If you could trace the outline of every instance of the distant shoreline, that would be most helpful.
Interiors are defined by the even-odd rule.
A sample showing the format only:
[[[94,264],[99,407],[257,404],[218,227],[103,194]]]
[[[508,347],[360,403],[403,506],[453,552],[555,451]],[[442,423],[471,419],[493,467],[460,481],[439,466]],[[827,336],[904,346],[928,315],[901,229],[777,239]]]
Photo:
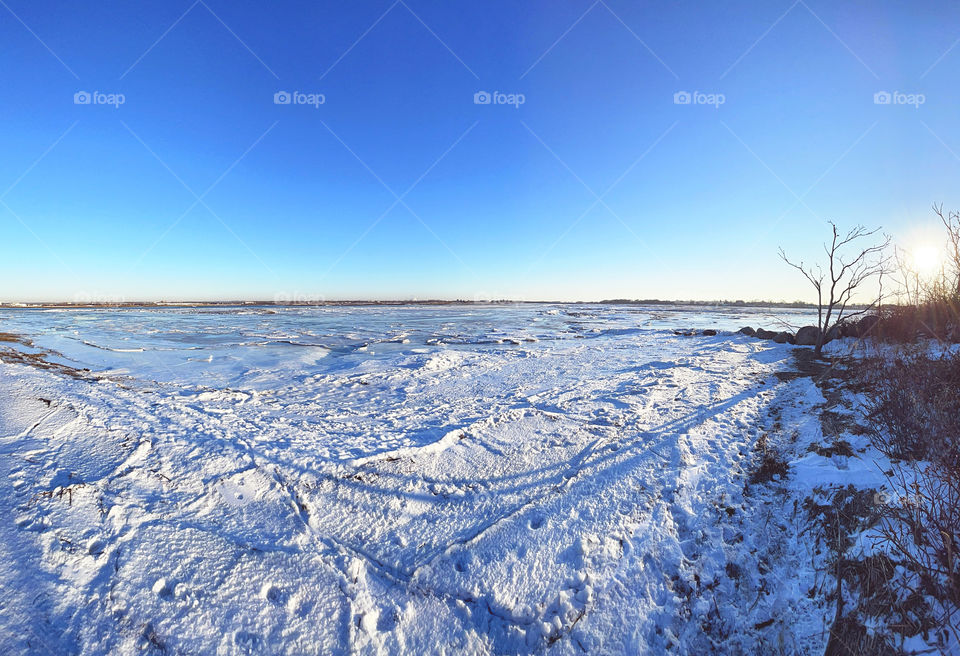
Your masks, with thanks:
[[[199,301],[105,302],[101,303],[83,302],[46,302],[0,303],[0,310],[17,309],[138,309],[232,307],[343,307],[358,306],[363,307],[392,306],[482,306],[531,305],[609,305],[756,308],[816,309],[817,304],[801,302],[747,301],[710,301],[645,299],[641,300],[615,299],[596,301],[501,300],[481,301],[428,299],[424,300],[354,300],[301,302],[260,300],[256,301]]]

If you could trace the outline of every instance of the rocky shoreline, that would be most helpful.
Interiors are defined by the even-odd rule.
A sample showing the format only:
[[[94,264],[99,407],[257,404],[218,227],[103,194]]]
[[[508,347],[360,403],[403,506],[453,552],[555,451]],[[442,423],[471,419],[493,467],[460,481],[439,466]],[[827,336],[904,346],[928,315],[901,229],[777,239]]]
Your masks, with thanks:
[[[771,340],[777,343],[786,343],[804,346],[816,346],[821,332],[817,326],[808,325],[800,328],[794,333],[787,331],[774,331],[761,328],[754,329],[748,326],[739,329],[737,333],[765,340]],[[867,315],[856,321],[845,321],[830,328],[825,337],[823,345],[838,338],[847,337],[863,338],[874,334],[881,319],[876,315]]]

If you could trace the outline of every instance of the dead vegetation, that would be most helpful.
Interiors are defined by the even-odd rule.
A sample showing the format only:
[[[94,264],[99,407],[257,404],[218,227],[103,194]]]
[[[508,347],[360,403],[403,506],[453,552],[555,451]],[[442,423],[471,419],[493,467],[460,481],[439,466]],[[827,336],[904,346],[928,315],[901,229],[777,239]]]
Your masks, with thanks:
[[[892,362],[872,361],[864,372],[874,387],[869,409],[874,423],[874,445],[894,463],[887,480],[891,493],[878,529],[882,546],[898,557],[905,570],[899,581],[902,595],[937,600],[932,611],[941,643],[951,640],[960,641],[960,486],[960,353],[947,353],[936,359],[919,355],[897,359]]]
[[[16,334],[4,332],[0,332],[0,342],[17,343],[26,346],[32,346],[32,342],[28,339]]]
[[[88,368],[79,369],[47,359],[51,353],[45,352],[28,353],[15,349],[0,347],[0,361],[7,363],[22,364],[39,369],[53,371],[77,379],[86,379],[93,376]]]
[[[40,369],[49,370],[75,378],[87,378],[91,375],[89,369],[78,369],[49,359],[53,352],[36,349],[32,340],[21,335],[5,332],[0,332],[0,362],[22,364]],[[34,350],[27,351],[11,346],[4,346],[3,344],[14,344]]]
[[[763,433],[757,440],[755,447],[759,457],[759,464],[750,475],[749,485],[763,484],[782,479],[788,472],[788,464],[779,451],[769,446],[767,433]]]
[[[902,506],[892,503],[883,491],[853,486],[817,488],[803,503],[808,528],[824,575],[821,583],[808,594],[821,597],[834,606],[826,655],[905,654],[905,639],[919,635],[929,644],[948,645],[950,628],[956,617],[929,600],[949,600],[958,590],[949,585],[959,580],[955,545],[952,540],[937,539],[943,528],[929,517],[935,513],[941,522],[960,515],[960,482],[939,504],[928,498],[921,504],[925,511],[911,506],[913,516],[904,522]],[[849,435],[867,435],[873,442],[880,430],[875,417],[868,417],[865,425],[860,415],[849,411],[849,393],[856,392],[875,399],[877,376],[867,371],[878,363],[847,359],[818,360],[810,350],[796,350],[796,371],[783,375],[788,379],[809,375],[826,400],[820,415],[823,442],[812,444],[807,449],[824,457],[856,457]],[[777,454],[768,454],[763,436],[757,445],[763,456],[754,480],[765,481],[780,471]],[[938,398],[952,398],[960,407],[960,390],[946,391],[940,381],[926,387]],[[939,414],[921,411],[932,404],[918,397],[913,407],[926,419]],[[864,550],[864,535],[877,536],[877,550]],[[909,390],[902,380],[887,373],[884,379],[890,385]],[[916,553],[917,537],[928,543],[928,548]],[[949,417],[951,411],[944,400],[942,418]],[[949,429],[944,422],[940,436]]]
[[[827,488],[804,503],[821,553],[827,553],[827,573],[835,588],[823,591],[836,610],[826,654],[903,654],[905,639],[920,635],[926,643],[943,648],[959,640],[960,600],[960,443],[960,354],[933,359],[919,356],[889,360],[848,361],[812,377],[828,400],[820,418],[825,443],[812,445],[809,449],[825,457],[855,455],[844,435],[866,435],[873,447],[891,460],[887,489]],[[865,426],[852,415],[832,409],[845,392],[862,392],[868,400]],[[875,549],[867,555],[856,542],[868,534]]]

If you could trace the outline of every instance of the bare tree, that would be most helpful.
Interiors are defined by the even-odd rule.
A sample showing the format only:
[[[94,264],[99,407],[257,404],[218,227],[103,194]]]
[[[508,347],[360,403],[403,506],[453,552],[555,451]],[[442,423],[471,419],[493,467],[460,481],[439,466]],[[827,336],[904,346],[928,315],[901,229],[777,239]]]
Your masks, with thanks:
[[[781,247],[779,255],[789,265],[801,272],[817,291],[818,299],[818,335],[814,353],[819,357],[830,330],[839,325],[842,320],[865,313],[877,305],[882,299],[882,279],[887,267],[886,251],[891,241],[889,236],[873,238],[880,229],[868,230],[859,224],[842,236],[834,223],[830,222],[832,237],[830,242],[824,244],[826,272],[821,264],[807,265],[801,261],[797,263],[790,260]],[[871,279],[877,279],[881,290],[876,300],[855,312],[846,313],[855,292]],[[863,241],[868,241],[869,245],[862,246]]]
[[[913,264],[909,253],[894,244],[894,271],[899,274],[899,280],[896,280],[901,290],[897,297],[899,302],[905,301],[907,305],[919,306],[921,302],[923,286],[920,274]]]
[[[950,274],[955,279],[951,281],[951,286],[958,296],[960,296],[960,212],[954,211],[944,214],[942,205],[933,205],[933,210],[944,225],[948,233],[949,265],[951,269]]]

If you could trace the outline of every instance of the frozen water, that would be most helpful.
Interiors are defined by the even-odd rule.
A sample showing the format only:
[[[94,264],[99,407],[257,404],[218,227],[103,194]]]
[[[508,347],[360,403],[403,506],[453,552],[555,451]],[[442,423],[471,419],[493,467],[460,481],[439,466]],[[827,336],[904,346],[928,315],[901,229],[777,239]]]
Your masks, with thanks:
[[[788,389],[789,409],[799,418],[822,398],[806,379],[779,385],[773,374],[789,365],[791,348],[731,334],[689,337],[673,335],[673,328],[736,329],[742,325],[775,325],[767,310],[582,305],[456,306],[270,308],[266,307],[118,310],[17,310],[0,313],[0,331],[25,335],[57,361],[91,372],[74,377],[13,363],[0,364],[0,510],[14,520],[2,529],[0,645],[6,653],[138,653],[145,649],[183,653],[507,652],[612,653],[708,649],[713,643],[704,621],[750,625],[753,618],[804,594],[745,603],[725,572],[764,545],[745,535],[744,479],[757,435],[770,421],[768,410]],[[810,312],[777,310],[795,326],[810,322]],[[767,638],[744,634],[744,649]]]

